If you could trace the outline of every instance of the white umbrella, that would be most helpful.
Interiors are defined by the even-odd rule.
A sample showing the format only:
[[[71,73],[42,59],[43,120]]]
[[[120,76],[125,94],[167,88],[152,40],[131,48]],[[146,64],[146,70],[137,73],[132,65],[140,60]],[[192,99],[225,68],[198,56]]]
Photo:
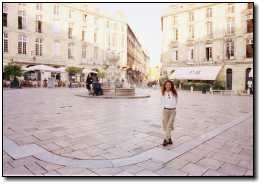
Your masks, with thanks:
[[[92,71],[94,70],[90,71],[90,73],[96,73],[97,75],[97,71]]]
[[[82,72],[86,74],[90,73],[92,71],[90,70],[85,68]]]
[[[55,72],[61,72],[61,73],[65,72],[65,68],[63,67],[59,68],[53,68],[57,71]]]
[[[28,66],[27,71],[33,71],[37,70],[44,71],[54,72],[58,72],[59,71],[55,68],[49,66],[43,65],[36,65],[34,66],[29,67]]]
[[[96,73],[97,75],[97,72],[93,70],[86,69],[85,68],[82,72],[86,74],[92,73]]]

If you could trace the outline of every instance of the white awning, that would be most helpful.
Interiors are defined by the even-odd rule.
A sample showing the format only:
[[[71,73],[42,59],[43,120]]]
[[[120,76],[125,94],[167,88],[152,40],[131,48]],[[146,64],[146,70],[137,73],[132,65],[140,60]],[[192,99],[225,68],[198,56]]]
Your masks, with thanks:
[[[194,67],[181,67],[175,68],[175,72],[170,75],[170,79],[189,80],[215,80],[222,67],[223,66],[198,66]]]

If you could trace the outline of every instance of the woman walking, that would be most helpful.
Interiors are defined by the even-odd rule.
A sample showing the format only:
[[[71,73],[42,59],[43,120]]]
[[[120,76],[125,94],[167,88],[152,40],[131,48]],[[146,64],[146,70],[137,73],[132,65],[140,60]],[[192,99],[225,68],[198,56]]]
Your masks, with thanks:
[[[161,99],[163,110],[163,120],[162,125],[164,130],[165,136],[163,143],[163,146],[166,146],[170,144],[174,144],[172,142],[171,136],[171,132],[174,128],[174,122],[176,114],[177,96],[178,96],[174,84],[171,80],[166,80],[163,85],[162,88],[162,95]]]

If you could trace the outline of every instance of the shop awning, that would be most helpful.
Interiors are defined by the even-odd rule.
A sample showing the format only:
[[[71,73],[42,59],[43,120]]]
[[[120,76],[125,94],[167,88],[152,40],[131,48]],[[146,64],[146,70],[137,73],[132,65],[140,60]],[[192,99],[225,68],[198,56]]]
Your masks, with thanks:
[[[215,80],[220,71],[222,67],[223,66],[197,66],[195,67],[181,67],[175,68],[174,72],[170,75],[170,79],[189,80]]]

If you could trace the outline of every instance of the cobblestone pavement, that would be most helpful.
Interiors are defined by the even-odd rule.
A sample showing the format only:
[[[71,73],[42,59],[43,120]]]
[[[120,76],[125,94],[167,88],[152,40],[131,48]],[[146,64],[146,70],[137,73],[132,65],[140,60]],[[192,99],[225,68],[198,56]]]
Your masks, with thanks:
[[[135,156],[143,152],[156,148],[164,149],[160,145],[162,141],[160,97],[159,90],[138,89],[139,92],[148,93],[152,97],[145,99],[91,99],[74,96],[79,92],[83,93],[84,89],[22,89],[20,90],[4,90],[3,97],[4,135],[19,145],[37,144],[51,153],[73,159],[115,159]],[[97,168],[93,169],[83,168],[76,168],[49,163],[32,156],[16,159],[4,152],[4,175],[92,175],[120,175],[124,176],[131,175],[179,175],[252,175],[253,171],[252,162],[253,153],[252,117],[178,157],[170,161],[166,162],[149,159],[135,164],[112,168]],[[169,146],[164,150],[172,150],[210,131],[217,129],[223,125],[253,111],[252,97],[246,96],[216,96],[185,92],[179,92],[179,102],[173,135],[174,141],[173,146]]]

